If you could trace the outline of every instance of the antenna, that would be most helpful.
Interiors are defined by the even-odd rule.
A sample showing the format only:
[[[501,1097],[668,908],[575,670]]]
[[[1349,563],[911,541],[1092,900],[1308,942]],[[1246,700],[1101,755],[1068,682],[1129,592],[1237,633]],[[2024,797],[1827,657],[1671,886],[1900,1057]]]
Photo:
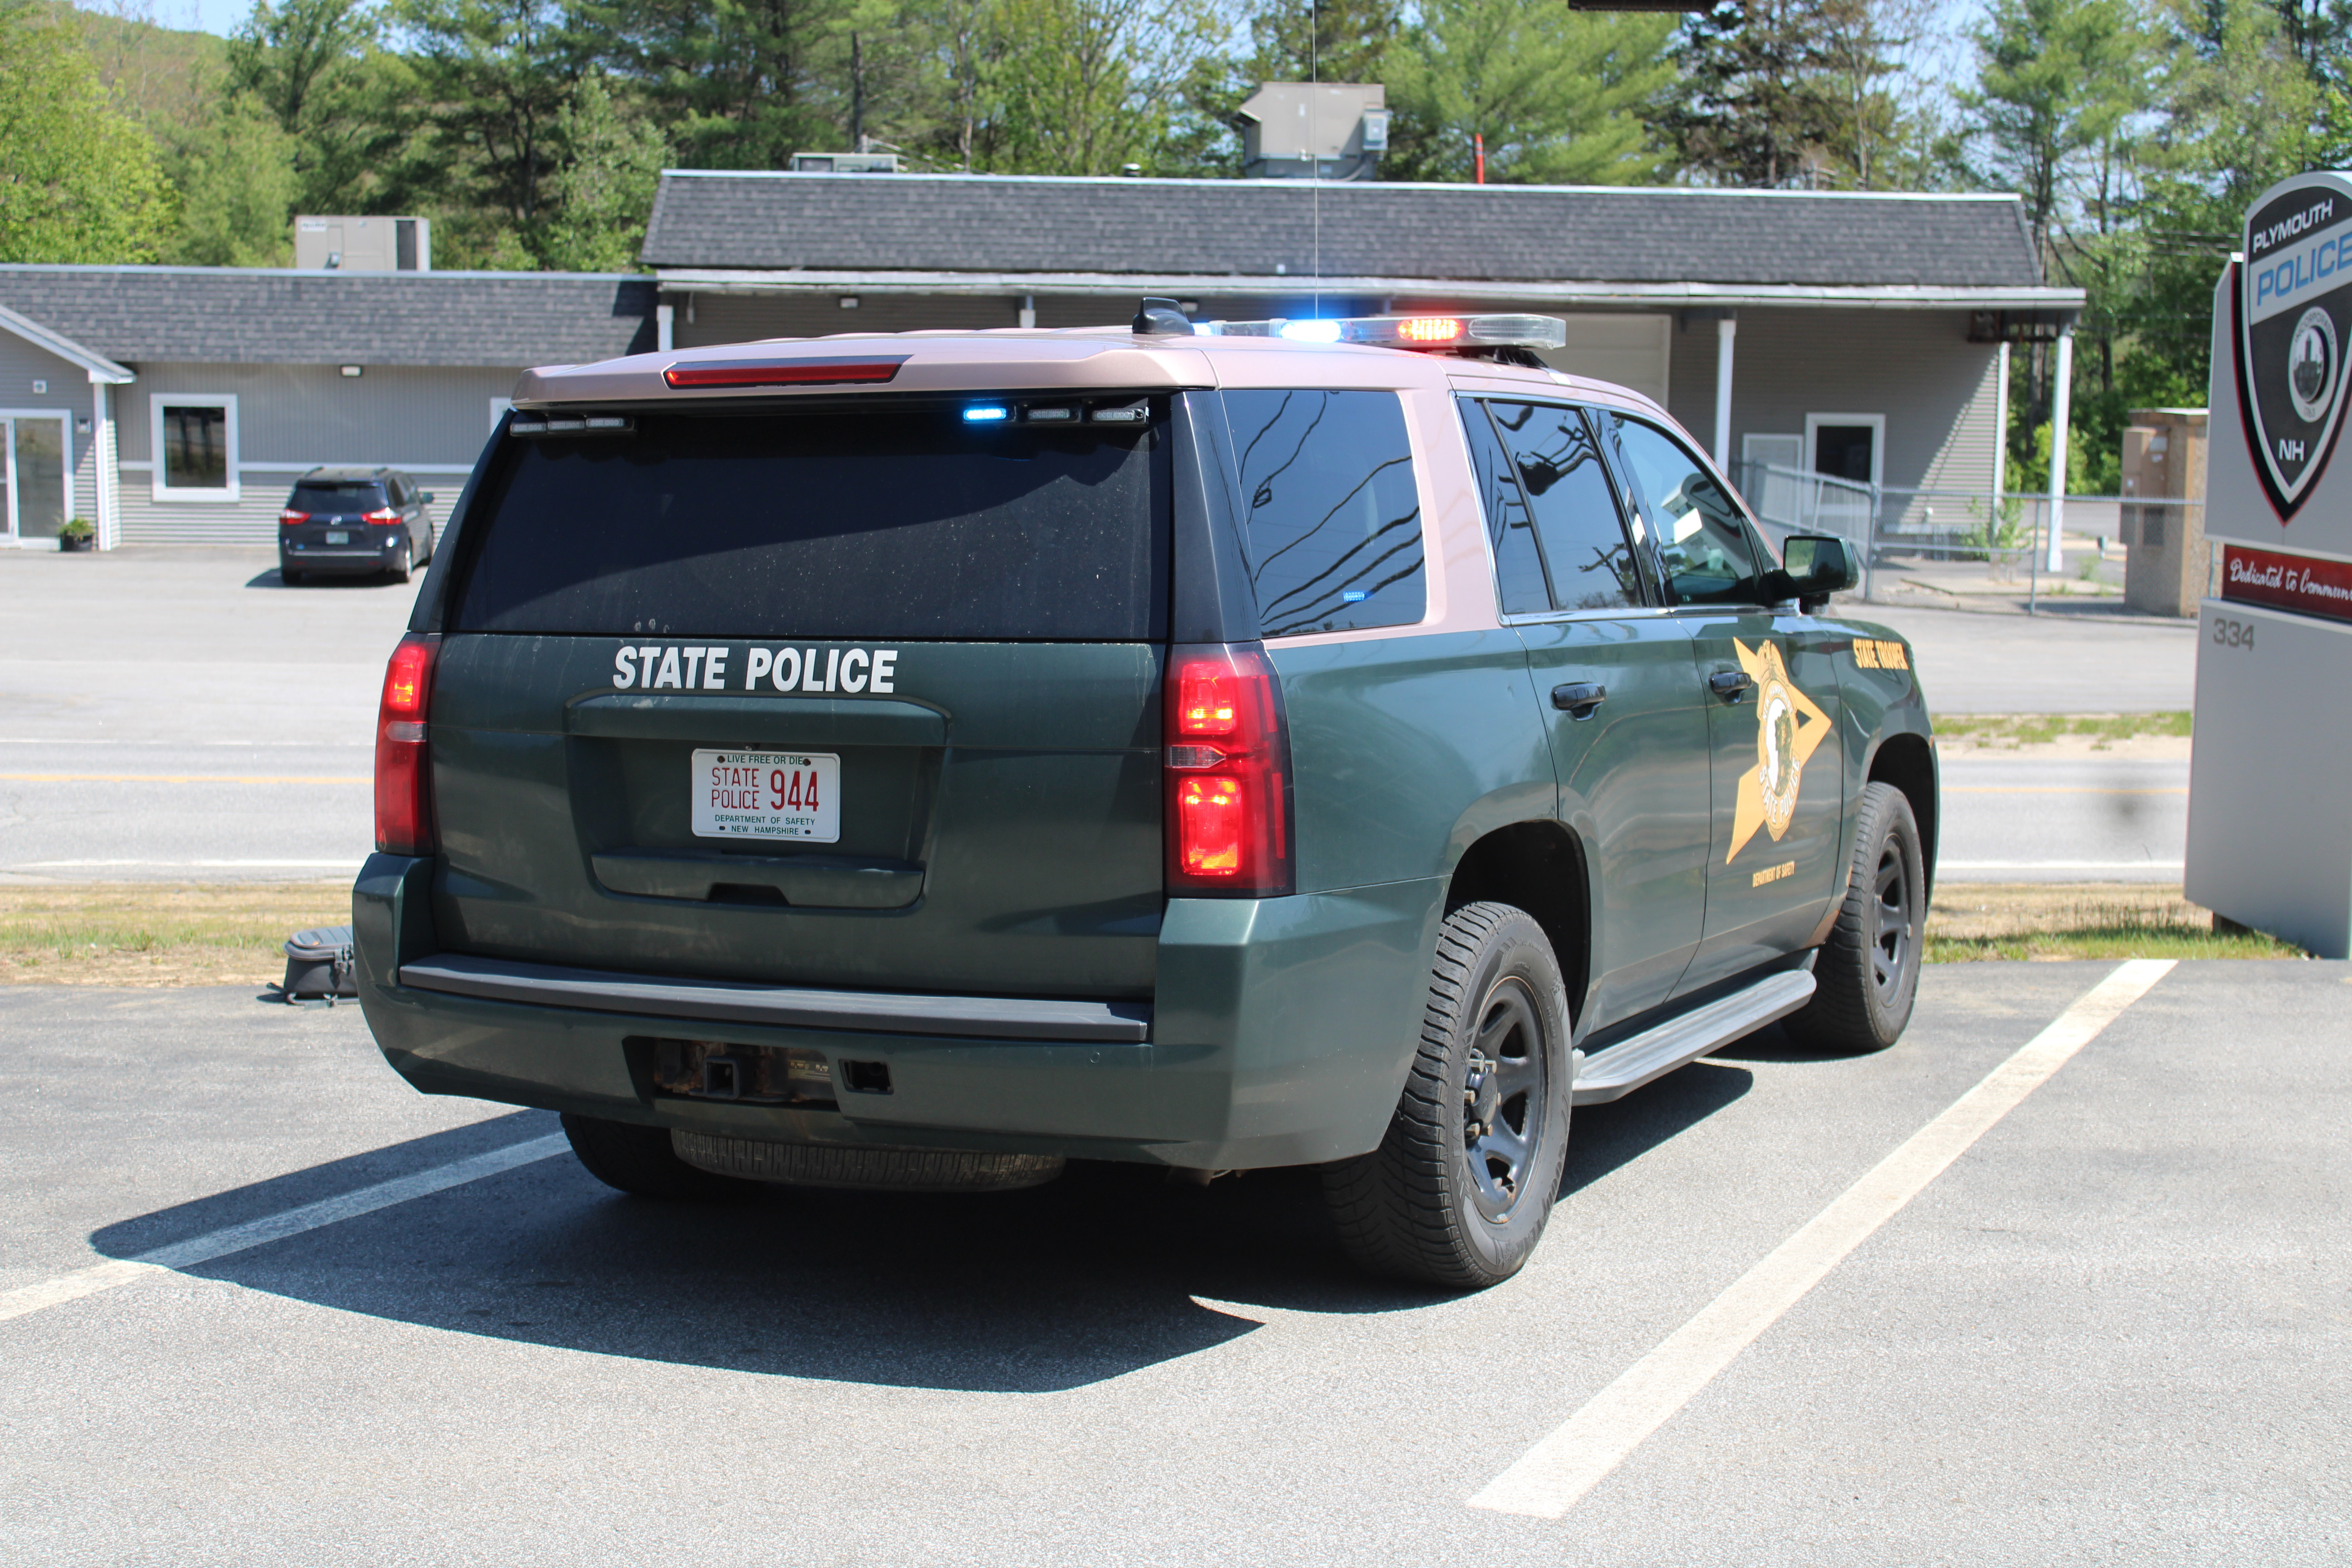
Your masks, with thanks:
[[[1310,81],[1308,145],[1312,216],[1312,271],[1313,315],[1319,320],[1321,293],[1319,196],[1321,166],[1319,153],[1319,0],[1308,0],[1309,20]]]

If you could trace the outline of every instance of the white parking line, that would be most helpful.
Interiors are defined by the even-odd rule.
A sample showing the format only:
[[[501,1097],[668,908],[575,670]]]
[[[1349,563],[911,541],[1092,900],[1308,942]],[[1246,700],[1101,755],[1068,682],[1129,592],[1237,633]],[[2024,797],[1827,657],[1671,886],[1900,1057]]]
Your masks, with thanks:
[[[0,1294],[0,1321],[16,1318],[128,1283],[157,1272],[184,1268],[547,1159],[569,1149],[565,1137],[555,1134],[515,1144],[156,1248],[131,1258],[107,1262]]]
[[[41,870],[68,868],[319,868],[356,871],[364,863],[358,859],[246,859],[146,860],[142,859],[67,859],[14,863],[0,869],[14,870]]]
[[[2173,960],[2125,962],[1981,1081],[1922,1129],[1686,1323],[1468,1501],[1472,1508],[1552,1520],[1560,1518],[1844,1258],[2173,967]]]

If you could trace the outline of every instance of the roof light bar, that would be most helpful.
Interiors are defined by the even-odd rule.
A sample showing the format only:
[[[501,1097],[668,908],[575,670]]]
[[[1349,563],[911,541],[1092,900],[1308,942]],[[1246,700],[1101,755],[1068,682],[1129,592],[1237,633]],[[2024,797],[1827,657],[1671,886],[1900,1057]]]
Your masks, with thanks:
[[[1295,342],[1341,342],[1408,349],[1457,351],[1491,347],[1561,348],[1566,342],[1566,323],[1558,318],[1522,314],[1454,315],[1433,313],[1374,317],[1196,322],[1194,331],[1202,335],[1244,337],[1277,337]]]
[[[783,385],[868,384],[890,381],[910,355],[900,355],[771,361],[736,361],[673,365],[663,372],[664,380],[673,389],[742,388]]]

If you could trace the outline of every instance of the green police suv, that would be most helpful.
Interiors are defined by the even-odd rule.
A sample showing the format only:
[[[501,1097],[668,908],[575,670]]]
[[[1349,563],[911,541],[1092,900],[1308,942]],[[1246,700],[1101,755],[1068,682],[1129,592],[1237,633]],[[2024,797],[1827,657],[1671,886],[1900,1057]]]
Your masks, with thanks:
[[[1195,324],[1161,300],[1119,329],[851,336],[688,350],[530,373],[461,498],[384,684],[376,754],[377,845],[354,889],[361,1000],[383,1054],[416,1089],[556,1110],[587,1170],[626,1192],[686,1198],[747,1183],[971,1190],[1048,1180],[1071,1158],[1151,1163],[1192,1174],[1315,1164],[1345,1245],[1370,1268],[1459,1288],[1507,1278],[1528,1256],[1555,1202],[1573,1106],[1612,1100],[1772,1021],[1822,1046],[1865,1051],[1895,1041],[1912,1010],[1936,832],[1937,767],[1907,645],[1889,631],[1822,612],[1855,573],[1838,540],[1796,535],[1774,556],[1738,498],[1672,418],[1638,395],[1542,368],[1561,323],[1527,316]]]

